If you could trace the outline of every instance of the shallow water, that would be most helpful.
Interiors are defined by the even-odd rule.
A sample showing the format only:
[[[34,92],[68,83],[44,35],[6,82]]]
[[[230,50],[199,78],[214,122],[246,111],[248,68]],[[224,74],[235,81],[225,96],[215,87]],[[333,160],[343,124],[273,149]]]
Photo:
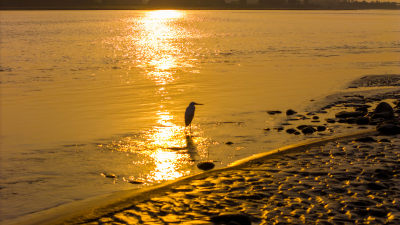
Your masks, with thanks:
[[[8,219],[91,196],[129,188],[136,188],[198,172],[196,165],[200,160],[213,160],[221,167],[241,158],[303,139],[276,132],[264,132],[264,128],[276,126],[285,116],[270,116],[264,111],[294,109],[302,112],[312,100],[340,91],[349,82],[362,75],[400,73],[399,15],[397,11],[372,11],[1,11],[0,73],[1,79],[1,140],[0,219]],[[191,137],[185,135],[183,117],[184,109],[192,100],[205,104],[197,107]],[[103,178],[100,173],[114,173],[118,179]],[[144,184],[130,184],[126,180],[142,180]],[[235,144],[226,145],[229,140]]]

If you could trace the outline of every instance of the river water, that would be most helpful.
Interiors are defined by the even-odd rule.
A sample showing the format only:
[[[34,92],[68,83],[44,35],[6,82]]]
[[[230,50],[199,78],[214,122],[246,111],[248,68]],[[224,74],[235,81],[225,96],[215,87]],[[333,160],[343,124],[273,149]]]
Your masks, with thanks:
[[[348,82],[364,75],[400,73],[400,14],[396,11],[383,10],[343,11],[162,11],[1,11],[0,18],[1,136],[0,220],[10,219],[88,197],[125,189],[139,188],[199,172],[195,165],[202,160],[213,160],[217,167],[223,167],[236,160],[302,139],[263,130],[277,124],[282,117],[271,117],[264,111],[294,109],[301,112],[313,100],[342,90]],[[205,104],[197,107],[190,136],[184,128],[183,116],[185,108],[192,101]],[[102,174],[116,174],[116,179],[105,178]],[[142,184],[130,184],[129,180],[142,181]]]

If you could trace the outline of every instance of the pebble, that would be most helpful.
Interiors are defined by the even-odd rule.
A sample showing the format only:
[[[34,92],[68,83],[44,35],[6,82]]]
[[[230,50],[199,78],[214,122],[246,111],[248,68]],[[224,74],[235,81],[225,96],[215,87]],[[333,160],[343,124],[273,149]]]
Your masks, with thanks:
[[[215,166],[215,164],[211,162],[201,162],[197,164],[197,167],[202,170],[210,170],[214,168]]]
[[[297,112],[292,109],[288,109],[286,112],[286,116],[287,114],[288,116],[296,114]]]

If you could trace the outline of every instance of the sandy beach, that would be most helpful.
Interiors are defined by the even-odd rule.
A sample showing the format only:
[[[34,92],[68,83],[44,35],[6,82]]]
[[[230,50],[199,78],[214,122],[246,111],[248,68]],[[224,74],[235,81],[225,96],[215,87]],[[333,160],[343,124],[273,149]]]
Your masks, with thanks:
[[[192,224],[232,224],[400,224],[400,176],[400,150],[399,99],[400,90],[396,88],[398,76],[388,76],[392,81],[392,89],[360,95],[360,91],[345,95],[311,113],[307,116],[314,116],[314,122],[304,118],[295,120],[288,115],[288,122],[278,133],[294,129],[293,135],[307,135],[333,129],[350,130],[356,128],[357,132],[345,132],[341,135],[325,135],[321,138],[312,138],[305,142],[280,148],[267,153],[262,153],[237,162],[226,168],[213,170],[146,189],[122,192],[59,208],[21,219],[15,224]],[[382,81],[371,75],[351,84],[349,88],[381,86]],[[310,126],[304,124],[293,128],[295,121],[302,123],[309,121]],[[317,118],[324,122],[316,123]],[[296,118],[301,117],[296,111]]]

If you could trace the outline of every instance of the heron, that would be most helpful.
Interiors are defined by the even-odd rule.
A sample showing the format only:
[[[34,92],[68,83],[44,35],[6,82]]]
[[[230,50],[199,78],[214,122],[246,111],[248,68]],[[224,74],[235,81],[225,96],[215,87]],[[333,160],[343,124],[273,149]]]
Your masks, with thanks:
[[[192,101],[186,109],[185,114],[185,127],[190,126],[190,132],[191,130],[191,123],[194,117],[195,109],[195,105],[204,105],[199,103],[193,102]]]

